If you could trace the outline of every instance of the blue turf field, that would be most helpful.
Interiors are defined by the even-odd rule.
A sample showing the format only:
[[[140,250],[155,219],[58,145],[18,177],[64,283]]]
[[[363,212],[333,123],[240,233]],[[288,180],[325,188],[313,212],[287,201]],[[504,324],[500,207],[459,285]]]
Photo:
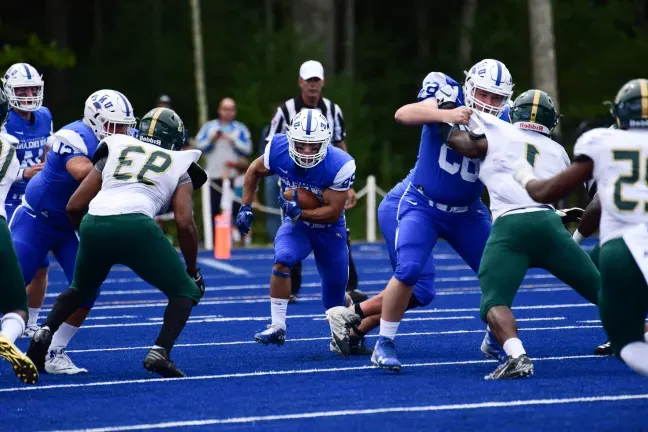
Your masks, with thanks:
[[[42,374],[38,387],[23,386],[13,375],[7,363],[0,363],[0,406],[3,430],[68,430],[72,429],[127,430],[176,427],[186,430],[307,430],[314,432],[333,430],[552,430],[647,430],[648,380],[635,375],[616,359],[593,357],[592,349],[605,339],[596,310],[559,281],[539,271],[530,272],[515,302],[521,337],[536,366],[534,378],[507,382],[484,381],[482,377],[497,367],[495,362],[483,359],[479,349],[484,327],[478,316],[479,288],[475,275],[444,242],[435,248],[439,294],[429,307],[407,313],[396,341],[404,367],[398,375],[371,368],[369,358],[342,359],[328,351],[329,332],[319,297],[318,279],[312,257],[305,262],[302,296],[299,304],[289,306],[288,340],[282,348],[264,347],[251,341],[254,333],[266,325],[269,316],[268,287],[272,250],[264,249],[236,251],[232,260],[219,264],[205,254],[201,265],[209,288],[177,343],[171,356],[189,377],[181,380],[165,380],[149,374],[142,367],[142,359],[158,333],[166,300],[159,292],[138,280],[130,270],[115,267],[94,310],[69,347],[71,358],[90,373],[71,377]],[[385,248],[381,245],[355,245],[354,253],[363,290],[374,294],[383,288],[391,273]],[[48,313],[55,296],[66,287],[61,270],[53,268],[44,314]],[[19,346],[26,350],[27,341],[21,338]]]

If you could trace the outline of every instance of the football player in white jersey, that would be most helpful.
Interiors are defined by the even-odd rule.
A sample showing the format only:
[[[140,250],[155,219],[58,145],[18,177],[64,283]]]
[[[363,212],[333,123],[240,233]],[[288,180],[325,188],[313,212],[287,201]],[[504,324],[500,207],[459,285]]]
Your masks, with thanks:
[[[601,281],[598,271],[584,250],[573,240],[553,207],[535,202],[515,180],[513,165],[520,157],[528,160],[539,177],[548,178],[568,168],[570,161],[563,147],[549,138],[559,119],[554,103],[545,92],[538,90],[527,90],[516,99],[511,110],[511,125],[488,114],[474,112],[470,118],[485,135],[477,138],[472,132],[460,131],[455,125],[449,134],[448,145],[466,157],[482,159],[479,178],[487,187],[490,197],[490,207],[494,222],[480,265],[478,275],[482,292],[480,310],[481,316],[505,351],[507,358],[487,379],[505,379],[526,377],[533,374],[533,365],[518,337],[517,324],[510,308],[528,268],[544,268],[572,287],[590,302],[596,304]]]
[[[36,364],[43,362],[54,333],[67,317],[84,302],[94,298],[110,270],[116,263],[128,266],[144,280],[162,291],[169,299],[160,333],[155,343],[144,358],[144,367],[165,377],[184,377],[184,373],[171,362],[169,353],[188,319],[193,307],[200,301],[205,289],[204,281],[197,267],[198,236],[193,216],[192,192],[203,185],[207,178],[206,174],[196,163],[202,153],[197,150],[179,151],[184,141],[184,126],[179,116],[169,108],[156,108],[144,116],[139,125],[139,139],[124,135],[114,135],[104,138],[93,159],[95,166],[70,199],[66,209],[70,218],[79,229],[80,243],[71,287],[59,296],[43,326],[34,336],[27,354]],[[166,238],[154,219],[156,215],[165,210],[170,204],[173,208],[180,246],[186,265],[185,269],[176,251]]]
[[[619,91],[611,105],[611,111],[618,129],[594,129],[581,136],[576,143],[574,150],[574,163],[561,174],[546,180],[538,180],[534,169],[522,160],[518,160],[516,170],[516,180],[525,187],[531,197],[540,202],[552,202],[568,194],[576,187],[593,176],[597,183],[602,209],[600,225],[600,250],[599,265],[602,281],[602,290],[600,294],[600,311],[602,323],[616,354],[637,373],[648,376],[648,344],[644,326],[648,305],[648,184],[646,180],[648,173],[648,79],[634,79],[625,84]]]
[[[0,356],[10,363],[17,377],[27,384],[36,384],[39,375],[36,367],[29,358],[22,353],[14,344],[15,340],[22,334],[25,328],[28,314],[27,301],[27,295],[21,270],[11,238],[6,219],[5,200],[10,189],[19,172],[20,164],[16,156],[15,146],[18,140],[11,136],[0,132],[0,261],[2,268],[0,275],[0,312],[3,316],[0,322]],[[0,90],[0,126],[4,121],[8,112],[8,102],[4,93]]]

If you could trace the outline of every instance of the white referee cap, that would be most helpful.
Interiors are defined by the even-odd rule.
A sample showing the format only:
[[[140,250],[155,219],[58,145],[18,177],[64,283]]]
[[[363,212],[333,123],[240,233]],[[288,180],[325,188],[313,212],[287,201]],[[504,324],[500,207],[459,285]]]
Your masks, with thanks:
[[[324,77],[324,70],[322,65],[319,61],[310,60],[303,63],[300,68],[299,74],[302,79],[307,80],[312,78],[316,78],[323,79]]]

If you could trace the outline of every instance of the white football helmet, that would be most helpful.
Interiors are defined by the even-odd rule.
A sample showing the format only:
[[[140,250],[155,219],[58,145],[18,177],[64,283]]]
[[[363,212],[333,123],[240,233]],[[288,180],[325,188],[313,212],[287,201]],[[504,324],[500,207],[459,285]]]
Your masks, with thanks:
[[[92,129],[96,137],[101,140],[107,136],[115,134],[126,134],[137,125],[132,106],[127,98],[120,92],[113,90],[99,90],[94,93],[86,100],[85,104],[83,122]]]
[[[294,116],[290,126],[286,133],[289,144],[289,155],[297,165],[303,168],[311,168],[317,165],[325,158],[330,140],[332,135],[327,118],[320,111],[313,109],[305,109]],[[315,154],[309,154],[301,153],[295,146],[320,145]]]
[[[468,71],[464,71],[466,77],[464,85],[464,97],[466,106],[480,111],[498,116],[502,113],[509,101],[513,93],[513,85],[512,77],[505,65],[499,61],[491,59],[484,59],[476,64]],[[478,100],[475,96],[477,89],[503,96],[502,103],[498,106],[491,105]]]
[[[42,106],[44,89],[44,84],[42,77],[34,67],[26,63],[16,63],[9,68],[1,80],[3,85],[4,91],[11,107],[23,111],[36,111]],[[32,88],[32,95],[25,97],[23,88]]]

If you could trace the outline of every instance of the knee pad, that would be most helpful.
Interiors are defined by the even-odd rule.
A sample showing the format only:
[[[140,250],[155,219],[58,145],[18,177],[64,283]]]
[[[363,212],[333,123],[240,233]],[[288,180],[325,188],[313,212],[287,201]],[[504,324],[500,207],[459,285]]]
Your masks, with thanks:
[[[399,262],[396,267],[394,275],[395,278],[403,283],[408,286],[414,286],[419,279],[421,271],[421,267],[420,263],[411,261],[407,262]]]
[[[409,304],[413,306],[407,308],[422,307],[426,306],[431,303],[435,296],[434,288],[429,289],[426,287],[421,287],[419,283],[415,285],[412,293],[412,297]]]
[[[295,251],[288,248],[283,248],[275,250],[275,256],[274,263],[283,265],[287,267],[291,270],[297,261],[297,257]]]

